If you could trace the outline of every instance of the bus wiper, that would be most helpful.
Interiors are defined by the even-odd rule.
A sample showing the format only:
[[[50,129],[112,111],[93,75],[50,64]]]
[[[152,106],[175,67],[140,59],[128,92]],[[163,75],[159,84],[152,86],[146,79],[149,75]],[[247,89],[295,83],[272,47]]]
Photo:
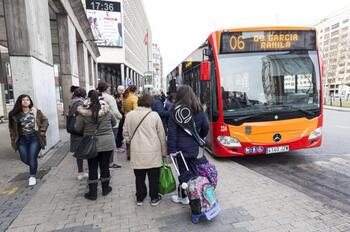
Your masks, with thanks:
[[[238,122],[244,120],[253,118],[265,115],[266,113],[270,113],[268,112],[261,112],[253,114],[252,114],[244,116],[243,116],[236,118],[232,119],[236,122]]]
[[[296,110],[299,112],[303,113],[305,115],[310,116],[314,116],[314,113],[300,108],[295,106],[289,105],[278,105],[278,107],[287,108],[291,109]]]
[[[267,111],[260,112],[253,114],[243,116],[232,119],[236,122],[253,118],[265,115],[265,114],[278,113],[284,113],[282,110],[287,108],[299,111],[305,115],[310,116],[314,116],[314,113],[297,107],[289,105],[277,105],[275,106],[266,108]]]

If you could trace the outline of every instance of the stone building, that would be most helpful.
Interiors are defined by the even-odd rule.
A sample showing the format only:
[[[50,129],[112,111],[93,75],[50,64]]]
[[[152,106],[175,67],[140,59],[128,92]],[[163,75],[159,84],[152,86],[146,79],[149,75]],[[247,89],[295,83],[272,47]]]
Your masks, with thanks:
[[[97,81],[97,58],[100,54],[91,29],[81,0],[0,0],[0,80],[1,85],[0,92],[0,115],[7,115],[5,104],[12,106],[15,99],[21,94],[27,94],[31,96],[35,106],[41,109],[48,118],[50,123],[47,135],[48,143],[47,150],[54,146],[59,140],[59,117],[63,117],[59,107],[63,101],[64,112],[68,111],[68,104],[71,98],[70,85],[78,85],[84,87],[88,90],[94,87]]]

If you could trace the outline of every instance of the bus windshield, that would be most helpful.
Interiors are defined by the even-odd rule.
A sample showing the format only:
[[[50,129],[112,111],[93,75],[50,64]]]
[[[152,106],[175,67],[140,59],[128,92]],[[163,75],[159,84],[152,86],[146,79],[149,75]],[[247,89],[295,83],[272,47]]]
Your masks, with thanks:
[[[275,109],[278,111],[295,111],[304,112],[320,109],[320,78],[318,60],[316,51],[279,51],[277,52],[265,52],[230,54],[223,54],[219,55],[219,66],[223,108],[224,116],[235,116],[250,115],[256,113],[262,114],[269,109],[268,113]]]

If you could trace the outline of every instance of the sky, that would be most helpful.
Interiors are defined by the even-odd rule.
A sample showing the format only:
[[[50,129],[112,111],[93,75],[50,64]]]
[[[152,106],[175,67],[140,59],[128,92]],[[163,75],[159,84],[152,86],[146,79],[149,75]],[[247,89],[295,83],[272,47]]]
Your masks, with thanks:
[[[321,20],[333,13],[350,6],[350,0],[267,0],[142,0],[150,23],[152,34],[152,42],[158,44],[163,58],[163,72],[165,76],[202,43],[208,36],[212,32],[216,30],[240,27],[271,26],[313,26]]]

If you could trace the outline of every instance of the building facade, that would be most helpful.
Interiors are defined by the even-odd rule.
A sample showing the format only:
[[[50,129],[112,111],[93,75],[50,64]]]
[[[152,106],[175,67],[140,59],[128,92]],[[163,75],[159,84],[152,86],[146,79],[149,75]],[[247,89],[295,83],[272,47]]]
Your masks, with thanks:
[[[64,122],[62,115],[68,111],[68,107],[71,97],[70,89],[71,85],[78,85],[88,89],[95,87],[96,79],[96,62],[99,55],[98,47],[93,43],[94,38],[82,4],[80,0],[0,0],[0,93],[1,97],[0,116],[7,116],[6,106],[11,109],[15,100],[19,95],[24,94],[31,96],[36,107],[40,109],[48,117],[50,125],[47,132],[47,143],[46,152],[59,141],[59,119]]]
[[[324,64],[324,69],[325,79],[324,84],[326,97],[330,96],[346,98],[350,97],[350,7],[337,12],[324,19],[321,20],[316,26],[318,33],[318,39],[320,43],[320,50],[321,48]]]
[[[152,45],[153,49],[153,84],[156,89],[160,89],[164,90],[165,88],[163,81],[163,70],[162,57],[160,51],[160,50],[157,44],[154,44]]]
[[[131,84],[141,87],[144,85],[144,73],[152,70],[152,45],[152,32],[147,17],[142,0],[111,0],[112,5],[98,9],[96,3],[102,1],[88,0],[82,0],[87,10],[87,16],[95,35],[95,41],[100,51],[101,55],[98,59],[98,76],[99,80],[109,83],[113,94],[118,85],[122,85],[127,86]]]

